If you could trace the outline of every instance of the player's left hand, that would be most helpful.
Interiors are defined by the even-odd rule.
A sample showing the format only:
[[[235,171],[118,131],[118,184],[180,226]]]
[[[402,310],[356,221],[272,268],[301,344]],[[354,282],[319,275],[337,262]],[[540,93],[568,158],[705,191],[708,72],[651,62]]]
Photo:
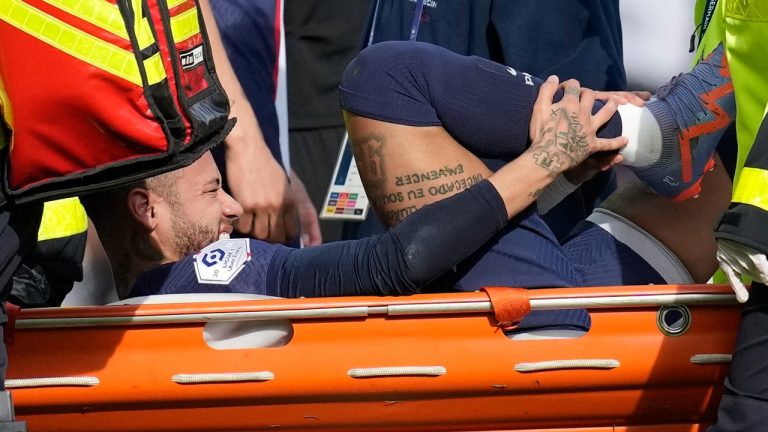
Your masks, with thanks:
[[[589,180],[601,171],[606,171],[615,166],[623,163],[623,157],[615,152],[599,152],[590,156],[578,165],[563,173],[566,179],[571,183],[575,185],[579,185]]]
[[[751,248],[730,240],[718,239],[718,245],[717,258],[723,271],[736,295],[738,301],[742,303],[746,302],[749,297],[749,292],[742,280],[742,276],[749,276],[754,281],[764,283],[768,283],[768,258],[763,254]]]
[[[652,95],[649,91],[595,91],[595,98],[599,100],[607,101],[615,96],[619,105],[623,105],[627,103],[640,107],[644,106],[646,101],[650,99]]]
[[[550,76],[540,87],[539,94],[533,109],[529,132],[532,142],[529,150],[544,151],[552,160],[559,162],[548,165],[555,176],[561,172],[570,170],[581,165],[590,155],[601,153],[609,157],[598,162],[600,170],[620,161],[617,150],[626,144],[626,137],[599,138],[596,134],[599,128],[609,121],[616,112],[618,105],[618,97],[612,96],[596,113],[592,114],[595,98],[595,92],[586,88],[581,88],[578,80],[570,80],[560,83],[556,76]],[[552,102],[557,88],[563,88],[563,97],[559,102]]]

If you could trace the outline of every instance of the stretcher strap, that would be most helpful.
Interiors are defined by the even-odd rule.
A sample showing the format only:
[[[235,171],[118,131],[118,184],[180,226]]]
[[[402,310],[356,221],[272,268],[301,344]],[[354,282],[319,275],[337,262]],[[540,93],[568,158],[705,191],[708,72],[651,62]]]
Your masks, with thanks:
[[[483,287],[481,290],[486,292],[493,307],[494,312],[498,327],[504,330],[512,329],[521,322],[524,317],[529,313],[531,309],[528,291],[522,288],[496,287]]]

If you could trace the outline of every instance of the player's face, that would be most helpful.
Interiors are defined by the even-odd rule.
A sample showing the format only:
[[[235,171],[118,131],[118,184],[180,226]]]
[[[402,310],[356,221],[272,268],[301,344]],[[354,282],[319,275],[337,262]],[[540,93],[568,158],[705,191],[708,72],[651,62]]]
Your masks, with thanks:
[[[221,234],[231,234],[233,228],[232,224],[242,213],[242,207],[234,199],[221,188],[221,176],[210,153],[206,153],[198,161],[183,169],[177,185],[179,203],[171,209],[170,222],[171,234],[173,238],[173,252],[176,256],[169,258],[176,260],[199,250],[218,239]]]

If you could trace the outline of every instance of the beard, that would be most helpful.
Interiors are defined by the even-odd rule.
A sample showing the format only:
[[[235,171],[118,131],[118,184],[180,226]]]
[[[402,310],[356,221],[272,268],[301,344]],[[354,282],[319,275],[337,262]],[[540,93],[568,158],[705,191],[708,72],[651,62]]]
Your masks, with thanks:
[[[174,248],[180,258],[190,255],[197,252],[218,239],[218,224],[215,228],[196,223],[182,216],[173,218],[171,226],[174,238]]]

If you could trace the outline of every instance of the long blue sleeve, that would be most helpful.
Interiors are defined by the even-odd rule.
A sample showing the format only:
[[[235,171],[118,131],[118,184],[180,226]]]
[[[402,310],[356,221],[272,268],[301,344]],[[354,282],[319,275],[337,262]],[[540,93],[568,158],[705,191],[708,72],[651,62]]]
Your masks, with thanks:
[[[421,288],[470,255],[507,224],[508,217],[502,199],[490,182],[484,181],[458,194],[420,209],[384,234],[360,240],[331,243],[315,247],[276,253],[271,260],[267,278],[267,286],[277,288],[273,295],[285,297],[301,297],[363,295],[396,295],[417,293]]]

